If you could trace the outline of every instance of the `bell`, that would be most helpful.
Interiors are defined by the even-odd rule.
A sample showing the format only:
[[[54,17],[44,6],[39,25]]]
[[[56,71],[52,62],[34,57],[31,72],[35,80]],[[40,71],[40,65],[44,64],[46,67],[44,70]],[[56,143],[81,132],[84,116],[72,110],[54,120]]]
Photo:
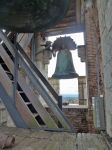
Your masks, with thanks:
[[[53,26],[59,21],[63,18],[66,13],[68,7],[69,1],[70,0],[0,0],[0,28],[12,31],[19,32],[38,32],[44,31],[49,28]]]
[[[52,78],[57,79],[64,79],[77,78],[78,76],[78,74],[76,72],[73,64],[71,52],[68,50],[63,50],[59,51],[59,52],[57,56],[57,62],[55,72],[52,76]]]

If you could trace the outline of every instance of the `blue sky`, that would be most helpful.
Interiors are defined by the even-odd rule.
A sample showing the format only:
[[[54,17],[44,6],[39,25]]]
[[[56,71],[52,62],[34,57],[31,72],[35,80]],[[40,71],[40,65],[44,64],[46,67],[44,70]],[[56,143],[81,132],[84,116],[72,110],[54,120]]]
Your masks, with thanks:
[[[61,95],[66,94],[78,94],[78,83],[77,79],[68,79],[64,80],[60,80],[60,93]],[[80,62],[80,58],[78,57],[77,50],[73,51],[72,50],[72,55],[74,66],[76,71],[79,75],[80,76],[84,76],[86,74],[85,71],[85,63]],[[71,37],[75,42],[78,45],[84,45],[84,37],[83,33],[77,33],[73,34],[69,34],[65,36],[72,36]],[[56,62],[56,57],[53,57],[51,61],[50,59],[50,63],[48,67],[48,76],[51,77],[55,70]],[[55,39],[56,40],[57,37],[60,37],[60,35],[59,36],[55,36],[49,37],[49,39],[52,43]],[[61,36],[62,38],[62,34]],[[64,36],[66,35],[63,35]]]

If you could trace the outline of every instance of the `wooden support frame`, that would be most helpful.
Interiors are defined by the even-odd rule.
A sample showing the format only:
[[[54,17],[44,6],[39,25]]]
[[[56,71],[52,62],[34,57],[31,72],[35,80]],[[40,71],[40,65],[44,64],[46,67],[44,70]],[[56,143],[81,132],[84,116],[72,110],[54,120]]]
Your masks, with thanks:
[[[13,105],[12,101],[11,103],[12,99],[11,98],[7,93],[4,88],[2,84],[0,82],[0,89],[1,93],[0,96],[3,102],[7,108],[8,111],[16,126],[20,128],[27,128],[27,126],[25,122],[24,123],[23,119],[21,119],[21,116]]]
[[[29,67],[25,62],[21,56],[22,55],[19,55],[20,61],[21,66],[23,66],[27,73],[27,74],[35,87],[39,92],[43,98],[54,114],[58,119],[62,125],[65,129],[70,129],[72,128],[69,122],[66,117],[65,117],[63,113],[51,98],[46,90],[32,72]]]
[[[0,93],[2,99],[5,100],[2,102],[6,105],[9,112],[11,116],[14,121],[14,122],[17,126],[18,127],[26,127],[24,128],[28,127],[27,128],[29,127],[30,129],[31,126],[35,128],[36,128],[38,124],[37,123],[35,119],[34,120],[31,114],[24,103],[23,102],[21,96],[20,97],[19,93],[17,93],[17,97],[16,101],[17,100],[16,104],[19,104],[15,106],[17,107],[14,106],[13,101],[13,100],[10,95],[12,94],[12,90],[13,88],[12,84],[10,80],[6,74],[0,64],[0,78],[1,90],[4,92],[2,93],[1,91],[1,95]],[[7,93],[6,96],[5,98],[5,94],[4,96],[3,93]],[[12,114],[12,112],[13,111],[16,113]],[[8,97],[7,101],[6,98],[6,97]],[[16,118],[17,115],[18,121]],[[17,110],[19,110],[19,114],[18,112]],[[20,124],[21,122],[21,126]],[[20,106],[22,107],[19,107]]]
[[[38,78],[37,78],[35,70],[34,71],[35,66],[31,61],[32,60],[28,60],[28,62],[25,58],[26,57],[28,56],[25,53],[25,57],[24,56],[22,52],[24,52],[20,45],[16,45],[18,46],[19,54],[20,63],[22,63],[19,65],[23,66],[23,67],[27,73],[27,74],[35,87],[39,92],[46,102],[52,111],[60,122],[64,128],[64,129],[69,130],[71,131],[72,129],[72,127],[68,120],[64,115],[63,113],[55,103],[50,96],[46,90],[46,88],[41,83]],[[15,51],[17,51],[16,47],[12,44],[4,34],[0,31],[0,36],[3,40],[6,45],[13,55],[14,57],[15,55]],[[18,75],[18,81],[20,78],[19,73]],[[30,65],[34,66],[33,67],[32,69]],[[59,98],[57,95],[56,96]],[[35,72],[34,74],[33,72],[34,72]]]
[[[44,121],[46,123],[47,127],[52,128],[58,128],[58,127],[47,111],[45,109],[37,98],[37,96],[34,92],[30,87],[26,86],[26,83],[24,78],[20,73],[19,71],[18,74],[18,81],[23,90],[30,100],[34,107],[37,111]],[[5,51],[3,47],[2,46],[1,44],[0,47],[0,54],[8,67],[12,74],[14,71],[14,65],[11,59]]]

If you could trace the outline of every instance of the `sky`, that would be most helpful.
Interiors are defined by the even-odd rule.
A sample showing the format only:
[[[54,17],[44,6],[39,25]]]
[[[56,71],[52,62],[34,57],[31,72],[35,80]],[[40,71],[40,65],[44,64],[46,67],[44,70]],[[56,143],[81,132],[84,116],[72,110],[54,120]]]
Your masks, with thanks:
[[[61,78],[60,83],[60,95],[70,94],[70,95],[74,94],[78,94],[78,80],[76,79],[68,79],[62,80]],[[79,76],[84,76],[86,74],[85,71],[85,63],[83,63],[81,62],[79,56],[78,58],[77,50],[75,50],[70,52],[72,52],[72,55],[74,66],[77,74],[78,72]],[[76,33],[74,34],[67,34],[66,36],[70,36],[75,42],[78,45],[84,45],[84,37],[83,33]],[[50,63],[48,67],[48,77],[51,77],[53,74],[55,70],[56,62],[56,57],[53,57],[50,61]],[[55,36],[49,37],[49,39],[52,43],[55,39],[56,40],[57,37],[60,37],[60,34],[59,36]],[[61,37],[62,37],[66,35],[61,35]]]

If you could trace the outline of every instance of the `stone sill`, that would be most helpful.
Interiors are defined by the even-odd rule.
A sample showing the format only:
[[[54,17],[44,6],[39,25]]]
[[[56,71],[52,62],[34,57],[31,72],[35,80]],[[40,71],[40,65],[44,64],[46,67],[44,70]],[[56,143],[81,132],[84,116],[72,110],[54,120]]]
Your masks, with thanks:
[[[73,104],[69,105],[63,106],[63,110],[64,108],[68,108],[73,109],[71,108],[75,109],[73,108],[78,109],[88,109],[88,106],[86,105],[76,105]]]
[[[71,104],[69,105],[63,105],[62,108],[65,109],[88,109],[88,105],[77,105]],[[42,105],[46,108],[49,108],[46,104]]]

